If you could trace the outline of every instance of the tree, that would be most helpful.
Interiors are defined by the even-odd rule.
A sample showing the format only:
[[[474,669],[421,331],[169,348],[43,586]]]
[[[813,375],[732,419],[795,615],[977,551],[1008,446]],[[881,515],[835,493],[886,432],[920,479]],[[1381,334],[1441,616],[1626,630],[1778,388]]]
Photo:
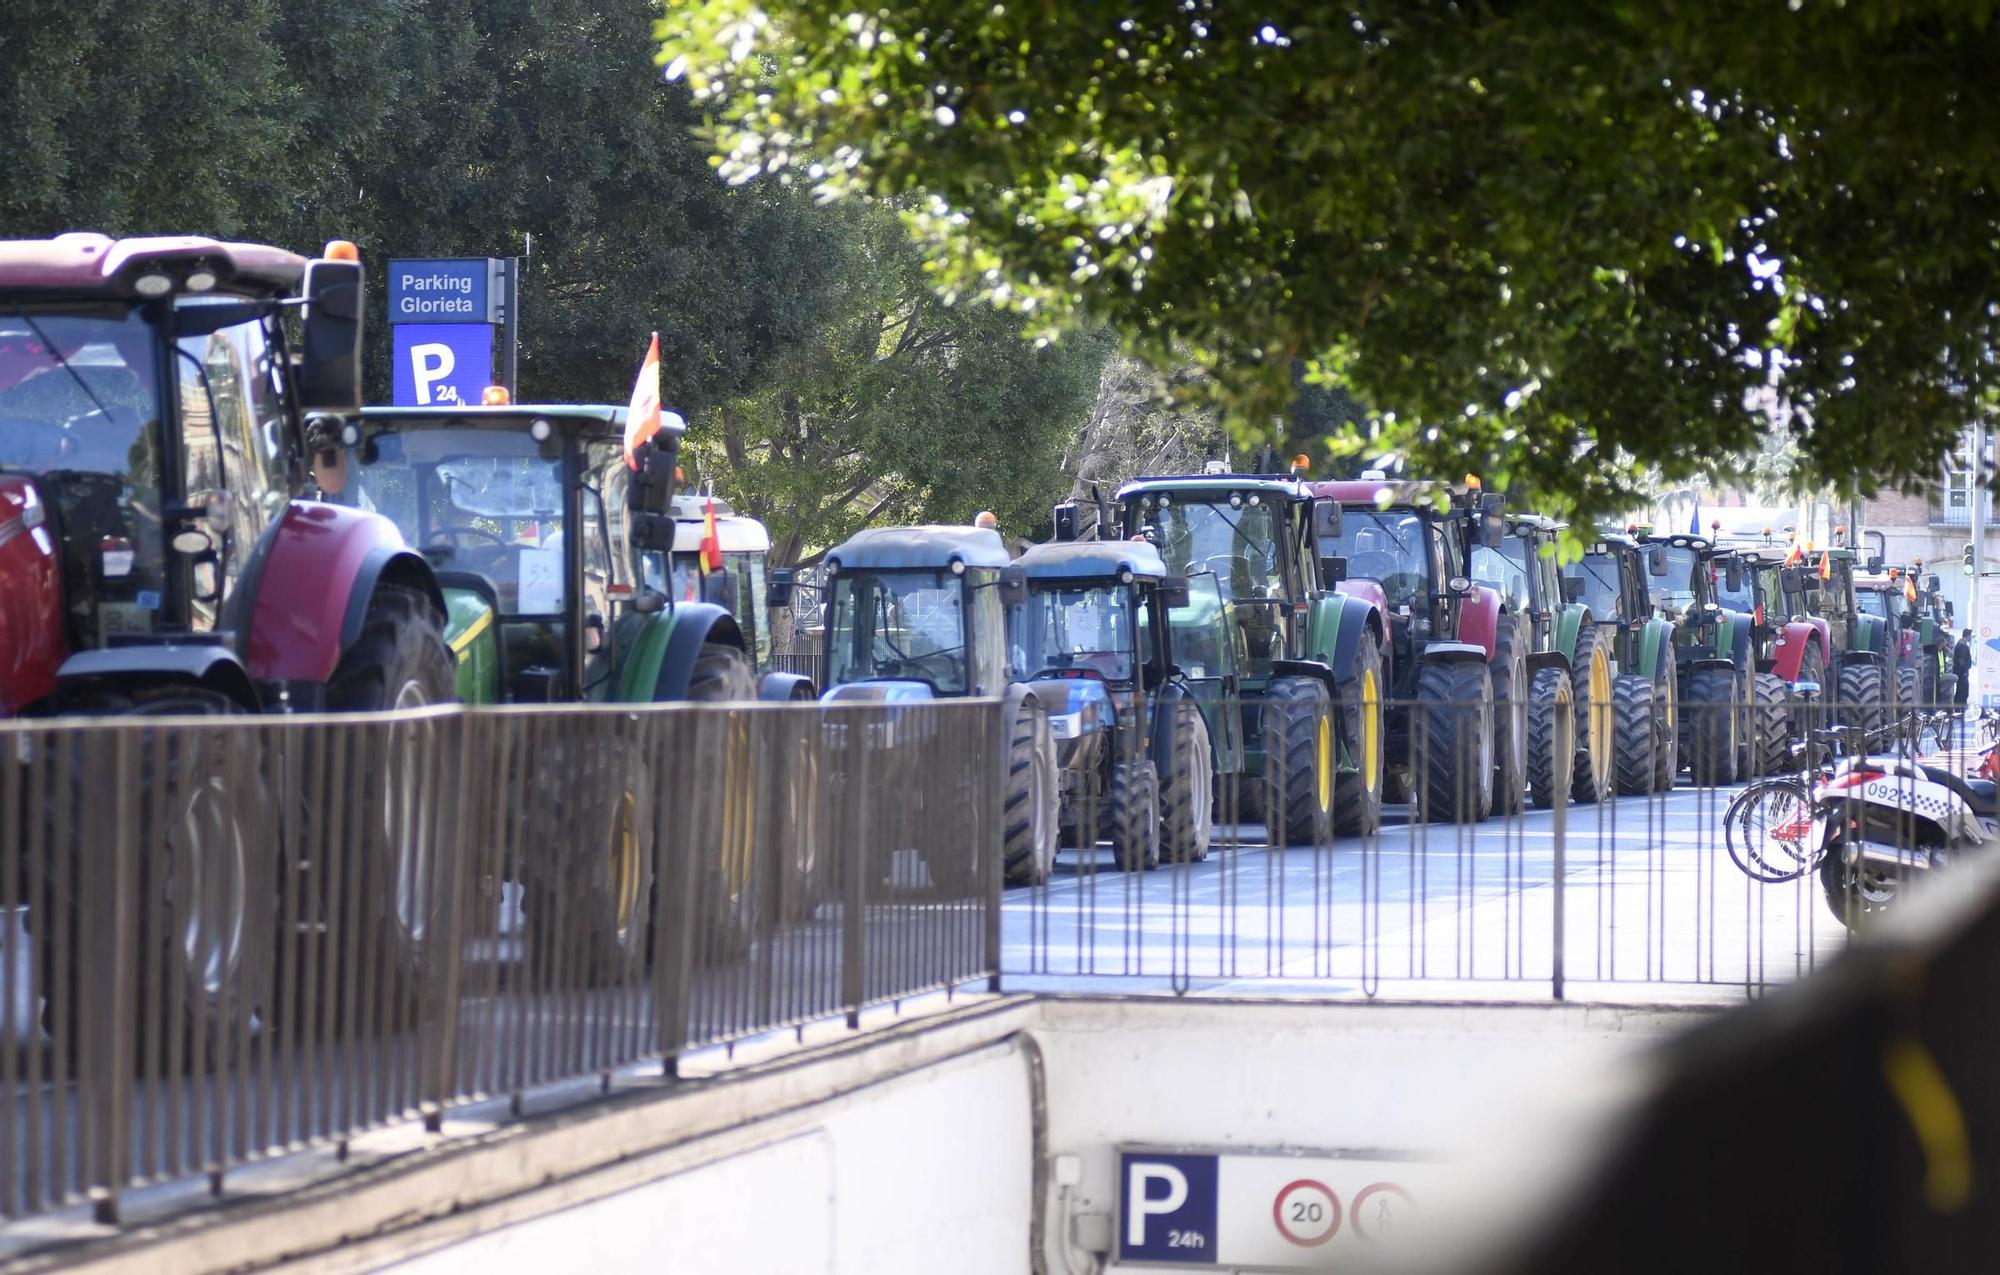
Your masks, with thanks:
[[[691,449],[737,507],[769,524],[778,563],[809,561],[860,527],[882,522],[968,522],[980,508],[995,511],[1008,535],[1022,536],[1047,523],[1047,506],[1062,494],[1059,453],[1089,409],[1107,342],[1091,334],[1042,348],[1023,339],[1012,316],[971,300],[947,306],[927,286],[919,255],[895,219],[879,209],[858,207],[839,210],[845,229],[832,262],[843,303],[826,324],[795,345],[759,390],[730,399],[691,420]]]
[[[731,181],[808,163],[826,196],[924,197],[911,216],[948,291],[999,296],[1047,328],[1084,316],[1110,322],[1157,363],[1194,351],[1241,432],[1280,414],[1295,358],[1380,409],[1381,439],[1419,472],[1474,469],[1575,517],[1629,505],[1657,474],[1677,483],[1753,450],[1772,423],[1755,396],[1775,368],[1805,483],[1916,485],[1993,390],[1994,240],[2000,225],[2000,137],[1987,128],[2000,35],[1983,0],[1920,0],[1898,5],[1582,5],[1543,0],[1488,4],[1276,0],[1250,10],[1211,0],[1064,6],[921,0],[868,14],[818,0],[702,0],[665,13],[661,58],[719,118],[712,142]]]

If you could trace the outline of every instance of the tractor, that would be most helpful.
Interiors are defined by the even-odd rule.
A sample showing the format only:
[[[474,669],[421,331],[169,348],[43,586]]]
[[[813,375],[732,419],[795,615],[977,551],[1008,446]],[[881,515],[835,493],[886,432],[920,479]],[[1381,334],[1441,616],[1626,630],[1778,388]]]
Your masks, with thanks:
[[[1938,577],[1924,577],[1920,560],[1909,568],[1889,567],[1884,572],[1880,558],[1867,562],[1867,572],[1854,575],[1854,589],[1859,612],[1879,620],[1887,630],[1887,648],[1893,657],[1897,697],[1903,709],[1940,704],[1939,693],[1949,672],[1949,627],[1935,603]]]
[[[1524,646],[1530,678],[1527,719],[1528,790],[1533,803],[1545,808],[1564,798],[1596,802],[1612,795],[1612,680],[1610,652],[1588,610],[1580,601],[1582,582],[1563,575],[1557,565],[1556,544],[1564,525],[1536,515],[1510,515],[1505,536],[1498,548],[1476,543],[1471,552],[1472,575],[1477,582],[1498,592]],[[1576,705],[1586,712],[1579,737]]]
[[[1740,601],[1745,582],[1738,579],[1736,591],[1725,590],[1734,555],[1709,538],[1691,534],[1644,536],[1645,544],[1665,551],[1667,574],[1654,579],[1650,592],[1656,613],[1674,625],[1680,718],[1679,756],[1698,785],[1724,785],[1783,760],[1790,740],[1784,713],[1785,689],[1781,680],[1769,674],[1759,688],[1755,607],[1726,604],[1723,594]]]
[[[1861,609],[1854,583],[1855,552],[1847,548],[1821,549],[1816,556],[1810,546],[1792,552],[1781,575],[1786,604],[1794,616],[1811,624],[1822,643],[1836,681],[1828,698],[1844,723],[1872,741],[1886,738],[1900,720],[1900,699],[1891,619]]]
[[[1781,626],[1773,622],[1773,615],[1781,610],[1780,562],[1775,554],[1751,548],[1718,545],[1709,556],[1710,584],[1715,601],[1723,610],[1716,644],[1738,652],[1738,660],[1748,659],[1747,699],[1742,702],[1737,772],[1740,778],[1773,775],[1791,765],[1791,745],[1798,732],[1793,724],[1792,684],[1777,672]],[[1809,630],[1803,625],[1793,634],[1795,647]]]
[[[1107,829],[1118,864],[1129,871],[1151,870],[1162,860],[1191,863],[1208,857],[1214,809],[1215,751],[1200,708],[1176,660],[1174,612],[1191,610],[1188,580],[1169,575],[1155,547],[1140,540],[1050,543],[1030,548],[1018,561],[1027,576],[1028,596],[1009,616],[1014,672],[1048,708],[1060,769],[1061,823],[1072,845],[1093,847],[1100,822]]]
[[[768,561],[772,542],[766,526],[756,519],[736,513],[726,501],[709,495],[683,494],[674,497],[675,540],[671,558],[672,578],[668,593],[677,598],[708,600],[727,609],[737,619],[757,678],[759,699],[808,701],[818,698],[812,678],[774,669],[772,611],[787,608],[791,603],[794,577],[790,568],[770,568]],[[710,552],[719,556],[720,568],[703,570],[704,551],[710,539],[710,516],[714,527]]]
[[[1240,748],[1244,773],[1261,774],[1262,783],[1242,786],[1244,815],[1253,819],[1260,810],[1272,845],[1323,844],[1337,832],[1371,835],[1380,828],[1382,797],[1382,732],[1386,619],[1378,601],[1333,588],[1336,565],[1321,561],[1316,544],[1338,535],[1341,513],[1338,503],[1318,500],[1304,482],[1280,475],[1209,472],[1199,475],[1139,478],[1117,491],[1125,534],[1144,534],[1157,546],[1167,571],[1192,577],[1210,574],[1241,638],[1244,663],[1235,685],[1238,719],[1224,727],[1217,755]]]
[[[431,564],[450,615],[445,640],[455,659],[458,697],[471,704],[731,702],[756,699],[743,632],[727,610],[710,602],[682,600],[669,583],[675,531],[672,480],[682,426],[676,415],[626,462],[623,406],[513,404],[457,407],[370,407],[344,423],[336,465],[321,467],[326,500],[386,516]],[[558,931],[583,931],[578,961],[593,977],[614,978],[639,966],[647,951],[653,864],[649,842],[654,816],[646,759],[635,754],[569,756],[555,740],[555,752],[528,761],[536,773],[561,775],[542,810],[549,824],[510,873],[521,887],[530,949],[543,950]],[[730,955],[749,945],[758,903],[748,850],[708,862],[698,885],[710,898],[715,954]],[[784,778],[793,804],[811,801],[814,773],[796,766]],[[729,757],[722,768],[726,783],[748,785],[747,758]],[[730,833],[746,840],[758,832],[739,819]]]
[[[999,534],[987,528],[932,526],[863,529],[824,557],[828,594],[822,702],[906,704],[970,696],[1004,699],[1002,874],[1011,884],[1041,884],[1051,876],[1058,845],[1059,781],[1056,749],[1049,716],[1039,690],[1014,680],[1006,611],[1027,602],[1027,573],[1011,560]],[[928,844],[919,848],[934,885],[968,892],[979,885],[982,870],[965,845]],[[875,776],[871,786],[886,792],[923,790],[894,776]]]
[[[1565,576],[1582,581],[1580,601],[1588,608],[1602,644],[1608,647],[1613,661],[1613,772],[1617,791],[1628,796],[1671,790],[1679,767],[1679,693],[1674,624],[1654,613],[1649,582],[1668,575],[1670,566],[1664,545],[1644,546],[1628,534],[1602,532],[1581,559],[1565,567]]]
[[[1474,544],[1497,550],[1506,542],[1502,497],[1471,485],[1453,490],[1440,484],[1368,478],[1315,484],[1321,503],[1341,507],[1338,530],[1320,537],[1319,553],[1340,580],[1339,589],[1367,603],[1369,614],[1384,617],[1386,634],[1380,658],[1390,695],[1412,707],[1389,717],[1384,744],[1388,767],[1415,798],[1419,816],[1429,821],[1482,822],[1496,808],[1512,812],[1525,806],[1528,783],[1529,637],[1519,632],[1519,617],[1504,611],[1500,593],[1471,579],[1469,560]]]
[[[79,233],[48,240],[0,242],[0,717],[75,715],[169,716],[402,709],[451,700],[454,688],[443,598],[431,567],[381,515],[305,500],[312,436],[361,406],[363,271],[353,245],[335,241],[318,260],[263,246],[184,236],[122,239]],[[209,733],[160,734],[138,832],[138,967],[171,992],[191,1032],[213,1038],[242,1031],[273,1008],[248,986],[276,932],[268,921],[302,865],[265,855],[252,795],[227,785],[221,739]],[[379,922],[383,965],[407,982],[431,966],[426,918],[398,908],[396,846],[383,845],[360,865],[355,902]],[[26,903],[44,969],[72,968],[81,925],[74,873],[40,861],[4,885]],[[409,795],[407,775],[396,769],[353,776],[373,818]],[[80,778],[72,791],[40,793],[18,816],[49,819],[97,798]],[[57,1036],[82,1026],[75,984],[45,994],[44,1021]],[[298,812],[286,810],[286,844],[296,844]],[[193,863],[206,888],[174,882]]]

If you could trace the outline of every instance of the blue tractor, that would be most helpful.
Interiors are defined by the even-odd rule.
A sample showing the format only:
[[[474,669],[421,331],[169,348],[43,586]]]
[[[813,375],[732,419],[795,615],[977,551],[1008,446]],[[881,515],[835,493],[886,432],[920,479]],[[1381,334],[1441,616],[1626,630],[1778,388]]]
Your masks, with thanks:
[[[1068,842],[1090,850],[1105,831],[1120,865],[1128,871],[1152,870],[1164,856],[1177,863],[1206,859],[1212,837],[1215,757],[1209,732],[1186,677],[1175,662],[1174,635],[1191,603],[1188,579],[1170,574],[1156,548],[1141,541],[1051,543],[1029,549],[1019,561],[1027,576],[1027,600],[1009,615],[1015,670],[1048,710],[1061,768],[1061,824]]]

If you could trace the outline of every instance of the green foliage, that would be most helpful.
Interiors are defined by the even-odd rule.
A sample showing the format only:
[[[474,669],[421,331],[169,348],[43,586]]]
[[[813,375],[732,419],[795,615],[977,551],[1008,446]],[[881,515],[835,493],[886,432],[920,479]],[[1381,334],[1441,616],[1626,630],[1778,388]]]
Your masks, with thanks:
[[[975,0],[917,0],[864,12],[818,0],[700,0],[666,10],[661,59],[719,119],[713,143],[730,182],[806,166],[825,195],[905,199],[946,292],[999,298],[1047,330],[1084,318],[1109,322],[1163,367],[1191,350],[1243,437],[1265,436],[1289,399],[1294,360],[1381,410],[1381,438],[1417,473],[1467,470],[1580,519],[1628,507],[1652,481],[1682,482],[1755,451],[1771,423],[1763,393],[1775,380],[1803,485],[1923,483],[1968,416],[1991,403],[2000,138],[1989,126],[2000,41],[1987,0],[1730,6],[1675,0],[1643,5],[1271,1],[1252,10],[1211,1],[1052,6]]]

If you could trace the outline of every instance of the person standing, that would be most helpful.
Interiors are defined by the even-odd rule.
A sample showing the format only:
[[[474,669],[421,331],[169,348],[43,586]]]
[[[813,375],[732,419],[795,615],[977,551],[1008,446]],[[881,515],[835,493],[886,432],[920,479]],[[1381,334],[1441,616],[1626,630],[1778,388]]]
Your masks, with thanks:
[[[1955,707],[1960,717],[1964,715],[1968,699],[1969,676],[1973,662],[1970,640],[1972,634],[1970,628],[1965,628],[1952,651],[1952,669],[1956,679],[1955,696]]]

